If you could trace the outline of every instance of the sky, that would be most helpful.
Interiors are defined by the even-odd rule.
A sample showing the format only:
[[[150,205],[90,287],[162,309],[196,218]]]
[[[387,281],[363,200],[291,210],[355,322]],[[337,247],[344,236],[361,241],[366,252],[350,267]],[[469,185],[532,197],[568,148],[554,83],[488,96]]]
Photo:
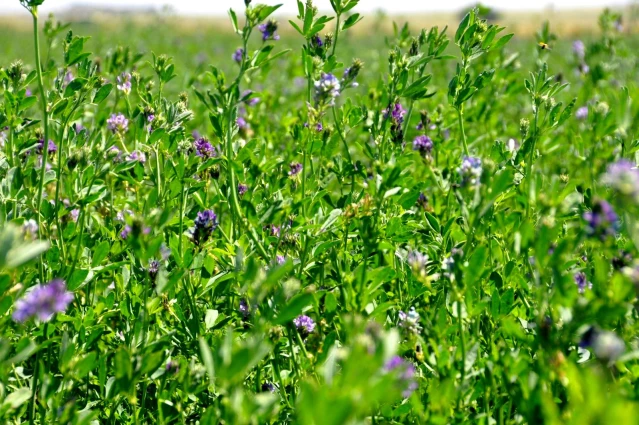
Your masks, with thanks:
[[[102,7],[137,7],[169,5],[178,13],[192,15],[206,14],[211,15],[222,15],[227,13],[228,9],[242,10],[244,6],[244,0],[46,0],[41,8],[41,12],[57,11],[66,9],[74,5],[82,5]],[[389,13],[398,13],[440,11],[456,11],[477,1],[470,0],[360,0],[360,4],[356,7],[355,11],[366,12],[382,9]],[[539,10],[552,6],[558,9],[574,9],[628,4],[631,0],[483,0],[482,4],[504,10]],[[289,14],[296,14],[296,0],[253,0],[257,2],[272,4],[283,3],[280,13]],[[0,0],[0,13],[18,12],[23,10],[19,4],[19,0]],[[314,3],[322,10],[330,10],[330,0],[315,0]]]

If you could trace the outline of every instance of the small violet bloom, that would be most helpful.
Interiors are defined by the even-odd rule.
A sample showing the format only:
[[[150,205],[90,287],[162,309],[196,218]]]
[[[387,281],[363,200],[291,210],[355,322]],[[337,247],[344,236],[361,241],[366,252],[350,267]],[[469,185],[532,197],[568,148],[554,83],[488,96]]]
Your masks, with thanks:
[[[262,34],[262,41],[272,40],[276,41],[280,39],[280,36],[276,34],[278,28],[278,24],[275,20],[270,20],[266,23],[258,25],[258,29]]]
[[[619,228],[619,220],[617,214],[608,202],[602,200],[597,202],[593,205],[592,210],[584,213],[583,217],[586,222],[586,231],[588,235],[599,238],[599,239],[603,240],[610,236],[614,236]]]
[[[118,90],[122,91],[125,95],[129,95],[131,91],[131,74],[129,73],[123,73],[116,78],[117,82],[116,86]]]
[[[384,366],[385,372],[397,374],[397,384],[402,390],[402,397],[407,398],[419,387],[415,379],[416,370],[413,364],[405,360],[399,356],[395,356],[388,360]]]
[[[574,276],[574,281],[578,288],[578,292],[581,294],[584,294],[586,289],[592,289],[592,283],[588,281],[586,276],[585,273],[581,272],[577,272]]]
[[[114,133],[123,134],[128,130],[128,119],[124,115],[120,114],[112,114],[110,118],[107,121],[107,128]]]
[[[194,142],[195,152],[196,156],[206,159],[212,158],[217,156],[216,150],[209,141],[205,138],[200,138]]]
[[[212,233],[217,227],[217,215],[211,210],[205,210],[197,213],[196,218],[194,222],[195,226],[193,232],[193,239],[196,245],[200,245],[208,240]]]
[[[37,318],[43,322],[48,322],[56,313],[65,312],[74,297],[73,293],[67,291],[66,283],[61,279],[55,279],[45,285],[37,285],[22,298],[16,302],[15,310],[12,316],[15,321],[23,323],[32,318]]]
[[[421,135],[415,138],[413,142],[413,150],[418,152],[425,158],[429,157],[432,151],[433,147],[433,143],[429,136]]]
[[[315,329],[316,325],[314,321],[309,316],[301,315],[296,318],[292,321],[302,336],[305,337],[312,333]]]

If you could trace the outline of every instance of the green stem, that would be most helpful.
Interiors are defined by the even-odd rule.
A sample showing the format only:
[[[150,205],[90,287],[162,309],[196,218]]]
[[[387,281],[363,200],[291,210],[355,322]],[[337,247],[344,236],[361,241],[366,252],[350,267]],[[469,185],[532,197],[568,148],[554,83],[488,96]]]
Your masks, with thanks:
[[[457,304],[457,310],[459,330],[460,335],[461,355],[461,360],[460,364],[461,364],[460,370],[461,378],[461,385],[463,385],[465,378],[465,360],[466,356],[465,341],[464,330],[463,326],[462,305],[462,298],[459,294]],[[462,391],[460,391],[461,396]]]
[[[178,252],[181,260],[182,260],[183,248],[183,232],[184,210],[184,205],[185,191],[184,182],[182,179],[182,189],[180,193],[180,207],[179,224],[179,237]]]
[[[465,131],[464,123],[463,118],[463,109],[462,111],[463,106],[457,109],[458,117],[458,121],[460,129],[463,147],[464,154],[465,156],[469,156],[469,152],[467,143],[467,139]]]
[[[36,70],[41,100],[43,116],[44,137],[42,149],[42,162],[40,172],[40,179],[38,187],[38,191],[36,201],[36,206],[37,212],[36,219],[38,227],[38,236],[42,239],[41,216],[41,207],[46,169],[46,165],[48,160],[48,147],[49,133],[47,103],[42,74],[42,70],[40,54],[38,23],[38,15],[37,6],[32,6],[31,11],[33,19],[34,42],[35,54]],[[44,267],[43,262],[40,262],[40,280],[44,283]]]
[[[338,38],[340,31],[340,27],[341,13],[338,13],[337,16],[336,21],[335,38],[333,44],[331,55],[334,56],[335,54]]]
[[[32,392],[28,410],[29,414],[29,424],[32,425],[34,424],[36,403],[37,391],[40,370],[40,349],[36,352],[34,372],[32,379]],[[48,329],[48,323],[45,323],[43,328],[42,341],[46,340],[46,336]],[[42,417],[40,422],[44,424],[44,417]]]

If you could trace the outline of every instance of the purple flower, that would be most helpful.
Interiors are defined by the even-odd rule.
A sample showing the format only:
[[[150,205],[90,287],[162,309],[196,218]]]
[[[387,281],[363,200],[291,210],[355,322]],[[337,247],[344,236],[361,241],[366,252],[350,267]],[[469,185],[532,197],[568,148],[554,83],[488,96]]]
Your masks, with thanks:
[[[55,279],[45,285],[37,285],[22,298],[16,302],[15,310],[12,316],[15,321],[20,322],[25,322],[30,319],[36,317],[41,321],[46,322],[50,320],[54,314],[65,311],[74,298],[73,293],[67,291],[66,283],[61,279]]]
[[[56,150],[58,149],[56,144],[51,140],[48,141],[48,146],[47,150],[49,155],[53,154],[58,151]],[[44,139],[43,141],[42,139],[38,141],[38,145],[36,147],[36,151],[38,154],[42,154],[44,145]]]
[[[593,205],[592,210],[584,213],[583,217],[586,222],[586,231],[588,235],[597,237],[603,240],[610,236],[614,236],[619,227],[618,217],[611,205],[607,202],[602,200],[597,202]]]
[[[413,334],[418,334],[422,327],[419,325],[420,315],[416,311],[414,307],[411,307],[408,313],[400,311],[398,315],[399,321],[399,326],[404,329]]]
[[[584,120],[588,118],[589,111],[587,106],[583,106],[583,107],[578,108],[575,114],[576,118],[579,120]]]
[[[247,299],[241,298],[239,304],[239,310],[244,320],[248,319],[250,315],[250,308],[246,300]]]
[[[179,371],[179,363],[171,360],[169,360],[166,365],[166,371],[173,374],[177,374]]]
[[[33,219],[28,219],[30,220],[27,220],[23,223],[22,228],[24,234],[26,238],[34,238],[37,236],[38,232],[38,226],[37,222]]]
[[[235,62],[240,63],[241,63],[244,56],[244,52],[243,48],[239,48],[233,53],[232,57]]]
[[[265,232],[266,231],[269,231],[270,235],[274,237],[278,237],[279,239],[281,232],[281,228],[278,226],[271,224],[264,227]]]
[[[299,174],[302,170],[303,169],[302,164],[295,162],[294,162],[290,164],[290,167],[289,176],[293,177]]]
[[[406,113],[406,111],[399,102],[395,103],[390,111],[387,109],[383,111],[384,118],[388,118],[390,117],[393,123],[398,126],[402,124]]]
[[[128,128],[128,119],[122,114],[112,114],[110,118],[107,121],[107,128],[114,133],[122,134],[126,132]]]
[[[394,373],[397,377],[397,385],[401,388],[403,397],[408,398],[418,387],[415,377],[416,370],[413,364],[405,360],[399,356],[395,356],[388,360],[384,366],[384,370],[388,373]]]
[[[76,223],[79,217],[80,210],[77,208],[71,210],[70,213],[71,220]]]
[[[116,213],[116,220],[123,223],[125,222],[126,216],[128,216],[130,217],[134,215],[133,211],[129,209],[125,209]]]
[[[146,163],[146,156],[144,152],[138,151],[133,151],[126,157],[127,161],[134,162],[138,162],[142,164]]]
[[[605,184],[613,188],[620,195],[630,198],[635,202],[639,202],[639,171],[633,162],[623,159],[608,166],[607,170],[602,179]]]
[[[280,36],[276,34],[278,28],[278,24],[275,20],[270,20],[263,24],[258,25],[258,29],[262,34],[262,41],[273,40],[279,40]]]
[[[415,138],[413,142],[413,150],[419,152],[424,157],[429,157],[431,153],[433,147],[433,143],[429,136],[421,135]]]
[[[269,392],[273,393],[276,392],[276,386],[272,383],[268,382],[264,382],[261,387],[262,392]]]
[[[573,52],[575,55],[579,60],[583,60],[585,56],[585,45],[582,40],[577,40],[575,41],[574,41],[572,46],[573,50]]]
[[[420,192],[417,202],[417,203],[421,208],[426,210],[428,208],[428,204],[429,205],[427,196],[422,192]]]
[[[117,89],[121,91],[126,95],[130,94],[131,90],[131,74],[129,73],[123,73],[116,78],[117,82],[117,86],[116,84]]]
[[[462,185],[466,185],[469,184],[473,186],[479,184],[482,171],[482,163],[480,158],[464,156],[461,165],[458,169],[458,173],[462,178]]]
[[[74,76],[72,72],[70,71],[69,71],[65,74],[63,82],[63,86],[66,87],[70,82],[74,80]]]
[[[301,315],[296,318],[292,321],[300,333],[304,338],[313,332],[316,326],[315,322],[309,316]]]
[[[324,43],[319,35],[315,34],[315,35],[311,37],[310,42],[311,47],[315,49],[322,48],[324,45]]]
[[[279,265],[283,265],[286,261],[286,257],[282,255],[277,255],[276,258],[276,263]]]
[[[120,233],[120,236],[121,238],[126,240],[132,230],[131,226],[127,224],[128,225],[125,225],[123,229]]]
[[[248,190],[248,186],[244,184],[240,183],[238,185],[238,193],[240,197],[244,195]]]
[[[110,147],[107,151],[107,156],[112,157],[115,163],[116,162],[121,162],[122,158],[122,153],[118,147],[114,145]]]
[[[340,95],[341,85],[340,80],[332,74],[328,73],[322,73],[319,80],[315,81],[315,101],[319,104],[325,104],[329,106],[334,105],[336,98]]]
[[[578,65],[577,71],[581,74],[585,74],[589,73],[590,69],[588,65],[586,63],[582,63]]]
[[[160,264],[157,260],[153,259],[149,260],[148,272],[152,282],[155,282],[158,272],[159,272]]]
[[[243,117],[237,117],[236,119],[236,123],[240,131],[241,130],[246,130],[251,127],[249,125]]]
[[[409,266],[410,266],[414,273],[419,274],[426,274],[426,266],[428,262],[428,256],[418,251],[411,251],[407,256],[407,262]]]
[[[588,281],[586,276],[585,273],[581,272],[577,272],[574,276],[574,281],[578,288],[578,292],[581,294],[585,293],[586,288],[587,289],[592,289],[592,283]]]
[[[197,213],[196,218],[194,222],[195,226],[193,232],[193,239],[196,245],[200,245],[208,240],[210,236],[217,226],[217,216],[213,210],[205,210]]]
[[[215,148],[211,144],[206,138],[200,138],[194,142],[195,155],[206,159],[216,157],[217,155]]]

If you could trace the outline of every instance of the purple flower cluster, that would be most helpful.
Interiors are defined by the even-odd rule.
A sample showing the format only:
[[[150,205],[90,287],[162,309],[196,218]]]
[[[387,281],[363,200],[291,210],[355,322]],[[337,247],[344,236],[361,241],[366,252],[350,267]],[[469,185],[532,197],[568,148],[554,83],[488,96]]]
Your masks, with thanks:
[[[155,259],[151,259],[150,261],[149,259],[149,265],[147,269],[148,272],[152,282],[155,282],[157,275],[159,271],[160,265],[159,261]]]
[[[619,224],[618,217],[611,205],[607,202],[602,200],[597,202],[593,205],[592,210],[584,213],[583,217],[586,222],[586,231],[588,235],[599,238],[603,240],[610,236],[614,236],[619,228]]]
[[[73,293],[67,291],[66,283],[61,279],[55,279],[45,285],[37,285],[21,299],[16,302],[15,310],[12,316],[15,321],[20,322],[25,322],[32,318],[37,318],[41,321],[46,322],[50,320],[54,314],[65,311],[74,298]]]
[[[384,370],[388,373],[393,373],[397,374],[397,385],[401,388],[403,397],[407,398],[419,387],[415,379],[416,370],[413,364],[405,360],[399,356],[395,356],[388,360],[384,366]]]
[[[302,164],[295,162],[294,162],[290,164],[290,167],[289,176],[293,177],[299,174],[302,170],[303,169]]]
[[[241,198],[248,190],[248,186],[244,184],[240,183],[238,185],[238,193]]]
[[[107,119],[107,128],[114,133],[123,134],[128,130],[128,119],[122,114],[112,114],[110,118]]]
[[[315,322],[309,316],[301,315],[296,318],[292,321],[300,333],[304,338],[306,337],[314,331],[316,326]]]
[[[573,50],[573,52],[575,55],[579,60],[583,60],[585,57],[585,45],[582,40],[577,40],[575,41],[574,41],[572,46]]]
[[[462,185],[470,185],[474,186],[479,184],[482,171],[482,163],[480,158],[472,157],[464,156],[461,165],[458,169],[458,173],[462,179]]]
[[[319,104],[331,106],[335,104],[335,99],[340,95],[341,87],[340,80],[331,73],[322,73],[319,80],[315,81],[315,101]]]
[[[47,150],[49,155],[51,155],[55,153],[58,149],[56,144],[51,140],[49,140],[47,146]],[[36,147],[36,151],[38,154],[42,154],[44,146],[44,140],[42,139],[37,141],[39,142],[38,143]]]
[[[121,91],[126,95],[130,94],[132,85],[131,84],[131,74],[129,73],[123,73],[116,78],[117,86],[116,84],[117,89]]]
[[[262,34],[262,41],[273,40],[279,40],[280,36],[276,34],[278,28],[278,24],[275,20],[270,20],[266,23],[258,25],[258,29]]]
[[[194,222],[195,226],[193,233],[193,239],[196,245],[200,245],[208,240],[210,236],[217,226],[217,215],[211,210],[207,210],[198,212],[197,216]]]
[[[232,58],[233,60],[238,63],[241,63],[244,56],[244,50],[243,48],[239,48],[233,53]]]
[[[121,238],[126,240],[131,232],[132,230],[131,226],[127,224],[128,225],[125,225],[123,229],[120,233],[120,236]]]
[[[146,154],[143,152],[135,150],[128,155],[127,154],[126,160],[130,162],[138,162],[142,164],[146,163]]]
[[[207,159],[212,158],[217,156],[216,150],[209,141],[205,138],[200,138],[194,142],[195,153],[197,157],[201,157]]]
[[[419,325],[420,315],[416,311],[414,307],[411,307],[408,313],[400,311],[398,315],[399,321],[399,326],[404,329],[413,334],[418,334],[422,327]]]
[[[589,114],[589,110],[587,106],[583,106],[583,107],[578,108],[575,114],[576,118],[579,120],[583,120],[587,119]]]
[[[581,294],[585,293],[586,288],[587,289],[592,289],[592,283],[588,281],[586,276],[585,273],[581,272],[577,272],[574,276],[574,281],[578,288],[578,292]]]
[[[394,125],[398,126],[403,123],[406,111],[401,104],[397,101],[391,108],[383,110],[384,118],[388,119],[389,117]]]
[[[246,120],[242,117],[237,117],[236,119],[236,123],[240,131],[244,131],[250,128],[250,127]]]
[[[606,172],[603,176],[603,182],[615,190],[619,194],[625,197],[632,199],[634,202],[639,203],[639,171],[633,162],[623,159],[610,165],[609,165]]]
[[[413,150],[418,152],[425,158],[430,157],[433,147],[433,143],[430,137],[424,135],[420,135],[415,138],[413,142]]]
[[[239,304],[239,311],[241,314],[243,318],[243,320],[247,320],[249,318],[250,314],[250,307],[247,302],[245,298],[241,298]]]

